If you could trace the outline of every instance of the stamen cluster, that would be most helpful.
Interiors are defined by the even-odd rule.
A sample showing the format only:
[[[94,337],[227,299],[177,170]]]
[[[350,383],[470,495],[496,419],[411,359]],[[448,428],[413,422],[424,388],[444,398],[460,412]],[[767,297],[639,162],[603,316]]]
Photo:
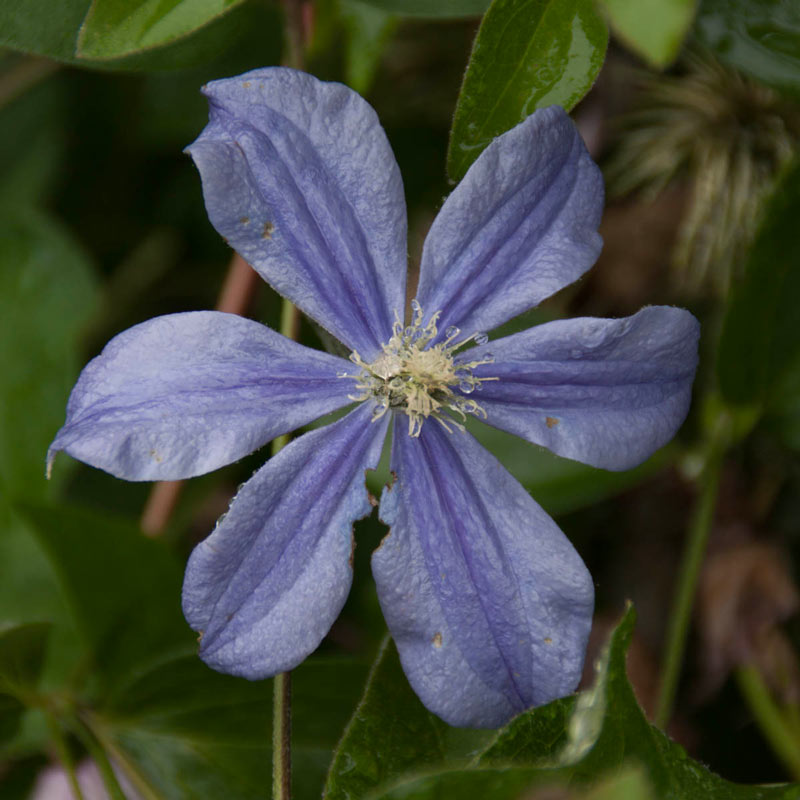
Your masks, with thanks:
[[[471,370],[480,365],[494,362],[492,354],[484,354],[480,360],[454,363],[455,352],[474,340],[479,346],[489,341],[485,333],[474,333],[462,339],[460,329],[454,326],[448,327],[443,342],[431,344],[438,334],[437,322],[441,312],[435,312],[423,326],[424,313],[418,302],[413,300],[411,324],[405,328],[397,316],[391,337],[375,360],[368,364],[354,351],[349,359],[363,370],[357,379],[357,388],[362,394],[349,396],[359,402],[373,397],[377,401],[372,421],[382,418],[389,410],[403,411],[409,418],[409,436],[418,437],[425,419],[432,416],[450,433],[455,428],[463,430],[463,425],[444,412],[452,411],[464,421],[469,414],[486,418],[485,410],[473,399],[465,396],[481,388],[481,382],[498,378],[476,377]]]

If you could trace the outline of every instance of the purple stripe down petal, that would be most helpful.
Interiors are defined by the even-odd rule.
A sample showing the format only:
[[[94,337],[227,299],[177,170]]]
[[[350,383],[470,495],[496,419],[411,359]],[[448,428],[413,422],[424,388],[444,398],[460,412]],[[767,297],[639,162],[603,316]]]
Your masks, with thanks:
[[[140,324],[116,336],[82,372],[68,402],[66,422],[50,447],[49,460],[62,450],[78,459],[127,480],[157,480],[187,478],[207,472],[245,456],[277,436],[351,403],[346,394],[352,391],[352,381],[337,378],[337,371],[346,371],[353,366],[342,359],[299,345],[262,325],[235,315],[209,311],[162,316]]]
[[[623,470],[638,465],[672,438],[687,415],[698,357],[699,324],[689,312],[676,307],[654,306],[622,319],[575,318],[547,323],[463,353],[463,359],[478,359],[482,352],[493,352],[496,363],[476,368],[477,376],[498,376],[498,381],[485,381],[475,398],[487,413],[487,423],[543,446],[564,457],[611,470]]]
[[[597,229],[601,217],[604,193],[601,174],[588,153],[573,123],[560,107],[554,106],[536,111],[522,123],[494,140],[482,153],[446,201],[433,224],[424,246],[417,298],[427,316],[441,310],[441,329],[454,324],[466,333],[487,332],[538,303],[581,276],[595,261],[602,245]]]
[[[243,486],[213,533],[194,549],[187,566],[183,590],[183,610],[189,624],[202,633],[200,655],[213,669],[251,679],[263,679],[296,666],[317,647],[344,605],[352,580],[352,522],[372,511],[364,483],[364,470],[377,466],[387,425],[386,419],[370,425],[371,404],[365,403],[337,422],[303,435],[280,451]]]
[[[494,457],[467,433],[448,433],[433,420],[426,422],[418,439],[408,437],[401,419],[394,427],[393,466],[399,478],[381,499],[381,517],[392,529],[371,559],[380,601],[409,681],[426,706],[453,726],[496,727],[530,706],[542,704],[572,691],[579,681],[593,609],[593,585],[585,566],[563,533]]]
[[[322,82],[311,76],[284,68],[270,68],[210,83],[203,89],[210,102],[210,123],[188,150],[200,171],[207,210],[214,227],[271,285],[348,346],[370,360],[389,337],[396,310],[402,318],[405,304],[406,242],[406,213],[402,182],[394,156],[373,109],[363,99],[342,84]]]

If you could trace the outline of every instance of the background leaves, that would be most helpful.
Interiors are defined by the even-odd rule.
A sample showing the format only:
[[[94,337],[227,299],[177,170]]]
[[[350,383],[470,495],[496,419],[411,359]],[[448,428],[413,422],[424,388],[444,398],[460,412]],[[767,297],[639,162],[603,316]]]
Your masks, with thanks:
[[[589,0],[495,0],[481,23],[456,107],[448,152],[447,167],[451,181],[458,181],[491,140],[520,122],[538,108],[556,104],[570,110],[592,86],[603,62],[608,36],[605,24]]]
[[[174,69],[203,65],[218,60],[220,54],[251,32],[254,26],[262,27],[263,58],[266,63],[280,56],[269,49],[275,25],[280,25],[277,7],[250,0],[181,0],[167,3],[139,2],[133,7],[123,0],[101,0],[95,4],[87,0],[65,0],[54,5],[46,0],[11,0],[0,7],[0,46],[73,64],[96,68],[138,71]]]
[[[7,495],[45,496],[48,492],[42,455],[64,418],[65,403],[78,369],[77,348],[79,339],[96,306],[96,289],[86,255],[62,227],[47,217],[29,208],[6,208],[0,218],[0,239],[4,242],[0,254],[0,372],[4,376],[0,386],[0,486]],[[17,357],[23,348],[26,358]]]
[[[652,65],[661,68],[669,64],[676,58],[693,19],[696,5],[695,0],[639,0],[635,3],[628,0],[601,0],[601,4],[608,15],[613,33],[623,42]]]
[[[792,0],[702,0],[699,8],[697,30],[699,40],[714,51],[721,60],[766,84],[788,92],[796,96],[800,95],[800,7]]]
[[[800,327],[797,323],[797,298],[800,293],[800,241],[797,235],[797,223],[800,213],[800,162],[796,162],[783,176],[765,210],[764,220],[751,249],[742,282],[734,289],[725,320],[720,341],[718,364],[720,386],[724,397],[731,403],[739,405],[757,405],[765,402],[778,381],[800,354]]]
[[[424,0],[362,0],[367,4],[385,11],[412,17],[429,18],[454,18],[467,16],[479,16],[485,12],[491,0],[438,0],[434,3]]]
[[[93,0],[81,27],[77,45],[77,56],[98,59],[119,58],[173,42],[202,27],[240,4],[244,0],[175,0],[166,3],[152,0]]]
[[[647,722],[628,681],[625,666],[636,617],[630,606],[607,644],[597,665],[594,685],[577,696],[571,696],[521,714],[495,734],[484,732],[461,733],[461,748],[468,739],[471,751],[458,767],[458,742],[450,739],[450,730],[422,707],[405,686],[394,646],[382,646],[362,699],[335,754],[325,798],[390,798],[413,797],[420,800],[457,800],[466,796],[513,798],[535,786],[561,785],[588,786],[602,783],[607,775],[622,775],[635,764],[638,777],[628,779],[641,797],[707,798],[711,800],[767,800],[800,796],[800,788],[736,786],[723,780],[687,756],[681,748]],[[399,719],[410,724],[386,724],[386,719]]]

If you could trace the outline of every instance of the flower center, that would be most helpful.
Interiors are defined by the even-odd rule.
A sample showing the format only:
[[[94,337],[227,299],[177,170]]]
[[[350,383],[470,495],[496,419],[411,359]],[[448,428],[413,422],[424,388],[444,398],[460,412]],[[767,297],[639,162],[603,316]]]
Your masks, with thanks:
[[[407,414],[409,421],[409,435],[417,438],[427,417],[434,417],[448,432],[452,432],[452,426],[464,430],[463,425],[444,412],[450,410],[465,420],[467,413],[486,418],[486,413],[475,400],[465,396],[480,388],[483,381],[498,379],[476,377],[471,370],[480,365],[494,362],[493,356],[487,353],[479,360],[455,363],[454,358],[456,351],[470,342],[485,344],[489,339],[484,333],[476,333],[460,339],[461,331],[453,325],[445,330],[445,341],[431,345],[438,334],[437,322],[440,312],[436,312],[425,326],[423,310],[415,299],[412,303],[413,318],[410,325],[404,328],[399,319],[394,323],[392,336],[382,348],[381,354],[371,363],[365,363],[356,351],[351,354],[350,360],[363,370],[357,379],[357,387],[361,394],[350,398],[357,401],[373,398],[377,402],[372,421],[379,419],[391,409]]]

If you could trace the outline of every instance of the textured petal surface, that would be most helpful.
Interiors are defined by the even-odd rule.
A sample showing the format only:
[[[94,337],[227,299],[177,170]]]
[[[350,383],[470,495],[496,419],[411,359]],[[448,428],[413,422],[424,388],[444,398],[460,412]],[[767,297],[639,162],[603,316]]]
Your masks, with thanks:
[[[482,352],[492,351],[496,363],[476,368],[475,375],[500,377],[498,381],[486,381],[475,398],[488,414],[487,423],[544,446],[563,457],[611,470],[624,470],[639,464],[672,438],[687,415],[698,357],[699,324],[689,312],[675,307],[647,307],[631,317],[620,319],[574,318],[544,324],[466,352],[461,359],[479,358]]]
[[[380,516],[392,529],[371,559],[380,601],[410,683],[427,707],[453,726],[496,727],[524,709],[572,692],[580,677],[593,608],[593,585],[585,566],[563,533],[497,460],[467,433],[448,434],[433,421],[426,422],[418,439],[407,436],[402,419],[395,424],[392,462],[399,479],[383,493]]]
[[[228,242],[275,288],[352,349],[371,359],[390,336],[395,309],[403,317],[405,304],[406,244],[406,215],[402,181],[391,148],[371,106],[342,84],[321,82],[309,75],[281,68],[254,71],[235,78],[211,82],[203,89],[210,101],[210,123],[188,150],[200,171],[207,210],[212,223]]]
[[[350,403],[353,382],[337,378],[337,372],[353,368],[348,361],[299,345],[260,324],[235,315],[209,311],[169,315],[150,320],[117,335],[83,371],[71,395],[67,409],[67,419],[50,448],[49,459],[62,449],[80,460],[130,481],[186,478],[213,470],[248,454],[275,437]]]
[[[371,405],[365,403],[338,422],[302,435],[278,453],[243,486],[213,533],[194,550],[188,562],[183,591],[183,609],[190,626],[202,633],[200,656],[214,669],[255,680],[295,667],[318,646],[343,606],[352,581],[352,523],[372,510],[364,483],[364,470],[377,465],[388,422],[370,423]]]
[[[430,230],[424,248],[417,297],[427,315],[441,309],[442,330],[451,324],[469,333],[490,330],[576,280],[595,262],[602,244],[597,230],[603,207],[603,180],[570,119],[562,109],[555,106],[539,110],[488,146],[444,204]]]

